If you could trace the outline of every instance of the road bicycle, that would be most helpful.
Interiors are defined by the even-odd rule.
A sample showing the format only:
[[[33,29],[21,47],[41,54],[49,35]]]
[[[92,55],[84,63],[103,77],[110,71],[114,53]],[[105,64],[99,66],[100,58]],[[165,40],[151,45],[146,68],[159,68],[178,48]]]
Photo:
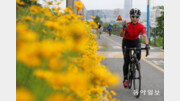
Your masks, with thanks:
[[[128,51],[129,57],[130,62],[128,68],[128,73],[127,77],[128,83],[128,88],[131,89],[133,85],[133,89],[132,89],[135,96],[135,97],[139,98],[141,89],[141,71],[140,67],[141,69],[140,63],[137,58],[137,51],[140,50],[146,50],[146,48],[125,48],[127,47],[123,48]],[[146,57],[147,55],[148,54],[149,54],[147,50],[146,52]]]

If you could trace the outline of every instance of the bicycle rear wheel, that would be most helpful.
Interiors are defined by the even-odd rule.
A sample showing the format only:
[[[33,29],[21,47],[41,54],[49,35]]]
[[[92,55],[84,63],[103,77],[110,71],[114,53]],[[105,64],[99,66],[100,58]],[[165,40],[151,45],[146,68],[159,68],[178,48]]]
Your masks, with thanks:
[[[136,69],[139,68],[139,64],[136,65],[134,65],[134,71],[133,75],[134,73],[133,78],[133,86],[134,90],[133,88],[134,92],[133,92],[135,96],[135,97],[139,98],[141,89],[141,74],[140,69]]]

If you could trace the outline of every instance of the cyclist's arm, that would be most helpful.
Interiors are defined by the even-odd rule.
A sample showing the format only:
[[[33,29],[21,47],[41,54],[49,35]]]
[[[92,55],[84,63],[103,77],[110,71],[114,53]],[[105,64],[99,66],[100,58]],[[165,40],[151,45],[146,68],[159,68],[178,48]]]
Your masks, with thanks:
[[[125,33],[126,32],[122,30],[124,29],[121,29],[120,36],[121,37],[123,37]]]
[[[149,44],[147,37],[147,35],[145,34],[143,34],[143,39],[145,43],[145,44]]]
[[[146,43],[144,44],[149,44],[147,37],[146,31],[144,25],[141,30],[144,42]]]

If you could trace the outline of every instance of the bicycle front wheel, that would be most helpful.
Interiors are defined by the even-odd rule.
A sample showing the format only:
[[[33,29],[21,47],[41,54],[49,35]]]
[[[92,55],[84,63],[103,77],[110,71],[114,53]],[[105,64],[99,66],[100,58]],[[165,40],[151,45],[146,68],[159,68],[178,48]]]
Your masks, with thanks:
[[[134,91],[133,92],[135,97],[139,98],[141,90],[141,74],[140,69],[136,69],[139,68],[140,65],[138,64],[136,65],[134,65],[134,71],[133,75],[134,73],[133,80],[133,86],[134,90],[133,88]]]
[[[128,68],[128,77],[127,75],[128,81],[128,88],[131,89],[132,85],[133,73],[133,72],[132,68],[133,70],[132,65],[131,63]]]

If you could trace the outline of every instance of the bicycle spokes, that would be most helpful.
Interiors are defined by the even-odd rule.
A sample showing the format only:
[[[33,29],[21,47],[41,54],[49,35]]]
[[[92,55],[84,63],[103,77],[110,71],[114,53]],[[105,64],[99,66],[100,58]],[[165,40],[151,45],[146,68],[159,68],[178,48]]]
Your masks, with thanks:
[[[140,70],[135,69],[135,70],[134,74],[135,72],[133,82],[133,88],[134,92],[137,92],[133,94],[137,97],[141,96],[140,95],[141,85],[141,77]]]

